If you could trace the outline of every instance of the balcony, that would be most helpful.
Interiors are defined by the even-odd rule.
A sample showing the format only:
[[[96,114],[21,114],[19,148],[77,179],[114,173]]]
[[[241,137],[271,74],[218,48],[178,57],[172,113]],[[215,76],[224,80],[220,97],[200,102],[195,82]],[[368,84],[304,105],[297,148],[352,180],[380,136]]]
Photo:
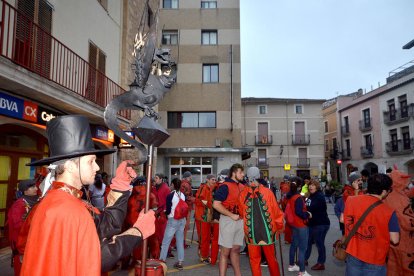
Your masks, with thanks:
[[[373,147],[374,146],[361,146],[360,151],[361,149],[361,156],[364,158],[372,158],[374,156]]]
[[[86,100],[103,108],[116,96],[126,92],[118,84],[108,78],[104,73],[99,71],[53,36],[5,1],[0,0],[1,9],[0,32],[0,55],[18,65],[30,71],[71,91]],[[131,110],[119,112],[121,116],[130,119]]]
[[[349,136],[350,134],[350,130],[349,125],[346,125],[341,127],[342,132],[342,136],[345,137]]]
[[[272,145],[273,141],[272,139],[272,135],[258,135],[260,136],[255,136],[255,145],[258,146],[268,146]]]
[[[413,152],[414,148],[414,138],[410,138],[412,139],[403,139],[405,140],[399,139],[395,141],[387,142],[386,143],[386,152],[391,156],[395,156],[409,154]]]
[[[334,149],[330,150],[329,158],[330,157],[332,159],[336,159],[334,160],[338,159],[339,155],[339,153],[338,149]]]
[[[292,145],[309,145],[310,143],[310,134],[306,134],[308,135],[292,135]]]
[[[265,169],[269,168],[269,163],[267,158],[259,158],[257,161],[257,167],[260,169]]]
[[[342,159],[344,160],[348,160],[352,159],[351,154],[351,148],[347,148],[349,149],[344,149],[342,152]]]
[[[369,118],[369,120],[360,120],[359,123],[359,127],[360,131],[362,131],[363,132],[372,130],[372,118]]]
[[[388,125],[392,125],[407,121],[410,119],[410,116],[414,116],[414,103],[408,105],[406,109],[402,109],[400,108],[395,110],[391,112],[390,110],[383,111],[384,119],[384,123]]]
[[[309,168],[310,166],[310,158],[298,158],[297,161],[297,167],[300,168]]]

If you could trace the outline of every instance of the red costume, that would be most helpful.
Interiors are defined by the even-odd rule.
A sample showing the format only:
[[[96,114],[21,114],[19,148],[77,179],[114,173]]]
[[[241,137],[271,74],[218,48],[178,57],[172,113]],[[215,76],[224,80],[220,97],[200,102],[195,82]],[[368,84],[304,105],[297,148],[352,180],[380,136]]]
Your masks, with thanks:
[[[211,259],[210,261],[213,265],[216,263],[218,254],[219,247],[218,242],[219,231],[219,227],[218,223],[212,220],[213,210],[212,204],[213,202],[213,193],[217,185],[210,186],[206,184],[202,184],[196,194],[195,201],[195,215],[196,225],[200,228],[197,228],[200,244],[200,255],[202,259],[207,259],[210,255]],[[210,250],[210,242],[211,244],[211,254],[209,254]],[[203,203],[204,200],[207,203]]]
[[[393,190],[383,202],[396,211],[396,213],[400,227],[400,241],[398,245],[391,245],[388,256],[387,267],[387,275],[397,276],[414,275],[414,212],[410,202],[410,194],[412,198],[413,196],[407,188],[410,181],[410,176],[395,169],[389,174],[393,181]]]
[[[140,185],[134,187],[131,195],[128,201],[128,207],[126,220],[127,228],[132,227],[138,218],[139,214],[145,207],[146,188],[144,185]],[[151,257],[155,259],[159,259],[160,251],[160,244],[156,235],[155,234],[148,237],[148,246],[150,251]],[[133,253],[133,257],[134,261],[141,260],[142,258],[142,244],[134,249]],[[150,196],[150,200],[149,209],[157,209],[158,204],[156,196],[151,191]]]
[[[277,240],[276,233],[282,231],[284,222],[283,213],[280,209],[275,197],[271,190],[260,184],[256,186],[254,182],[252,186],[246,186],[239,196],[239,212],[244,221],[244,229],[246,242],[248,245],[248,249],[252,275],[257,276],[261,276],[261,269],[260,265],[261,259],[261,249],[263,249],[269,267],[270,275],[275,276],[280,275],[278,263],[275,254],[275,249],[274,244]]]
[[[46,196],[39,205],[33,218],[27,243],[21,275],[100,275],[101,271],[101,256],[100,245],[94,222],[88,211],[80,200],[64,191],[55,189],[48,192]]]
[[[280,185],[281,195],[280,204],[283,211],[285,210],[286,206],[288,201],[286,197],[288,192],[290,191],[290,186],[288,182],[281,182]],[[292,229],[286,223],[284,231],[284,239],[285,243],[291,243],[292,241]]]
[[[352,185],[345,185],[344,189],[343,187],[343,192],[342,196],[344,204],[345,204],[349,196],[355,196],[355,188],[352,187]],[[358,195],[362,195],[364,191],[360,190],[358,191]]]
[[[194,198],[192,194],[192,190],[191,183],[185,179],[184,178],[181,182],[181,187],[180,191],[185,195],[186,203],[188,204],[189,210],[186,220],[186,223],[184,231],[184,245],[187,235],[187,234],[189,227],[191,215],[191,211],[193,210]]]
[[[371,211],[371,212],[362,223],[355,234],[351,239],[346,249],[347,253],[364,262],[369,264],[380,265],[385,265],[386,259],[390,245],[390,238],[388,224],[392,215],[393,211],[390,207],[385,204],[381,204]],[[373,196],[367,195],[360,195],[362,196],[350,197],[348,198],[344,213],[345,235],[346,237],[367,208],[379,199]]]
[[[167,223],[167,219],[165,214],[166,208],[166,199],[170,192],[170,190],[167,184],[165,183],[161,183],[160,185],[156,185],[152,187],[152,192],[156,197],[158,204],[156,215],[157,218],[155,224],[156,230],[155,234],[158,238],[159,244],[162,244],[162,242],[164,235]]]

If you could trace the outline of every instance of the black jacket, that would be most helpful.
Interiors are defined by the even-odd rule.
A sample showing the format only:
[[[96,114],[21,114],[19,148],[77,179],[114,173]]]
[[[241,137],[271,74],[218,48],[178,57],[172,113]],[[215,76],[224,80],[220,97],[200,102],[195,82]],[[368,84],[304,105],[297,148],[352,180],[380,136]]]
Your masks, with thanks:
[[[306,202],[307,208],[308,211],[312,214],[312,218],[310,219],[309,220],[308,226],[326,225],[330,225],[330,221],[328,217],[327,211],[327,207],[324,194],[320,191],[316,191],[314,194],[310,194],[310,195]]]

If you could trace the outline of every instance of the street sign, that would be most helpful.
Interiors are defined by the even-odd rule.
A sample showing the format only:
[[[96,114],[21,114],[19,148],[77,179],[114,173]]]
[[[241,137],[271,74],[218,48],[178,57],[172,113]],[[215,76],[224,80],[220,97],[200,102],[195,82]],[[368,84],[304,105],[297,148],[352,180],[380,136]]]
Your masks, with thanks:
[[[284,164],[284,169],[285,171],[289,171],[291,168],[291,164]]]

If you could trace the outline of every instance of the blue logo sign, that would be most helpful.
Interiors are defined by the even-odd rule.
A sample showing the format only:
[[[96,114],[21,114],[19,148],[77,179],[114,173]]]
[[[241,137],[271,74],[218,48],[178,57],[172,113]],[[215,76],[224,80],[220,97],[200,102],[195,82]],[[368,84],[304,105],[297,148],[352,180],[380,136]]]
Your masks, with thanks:
[[[11,117],[22,119],[23,117],[24,104],[24,100],[16,98],[0,92],[0,114],[2,114]]]

